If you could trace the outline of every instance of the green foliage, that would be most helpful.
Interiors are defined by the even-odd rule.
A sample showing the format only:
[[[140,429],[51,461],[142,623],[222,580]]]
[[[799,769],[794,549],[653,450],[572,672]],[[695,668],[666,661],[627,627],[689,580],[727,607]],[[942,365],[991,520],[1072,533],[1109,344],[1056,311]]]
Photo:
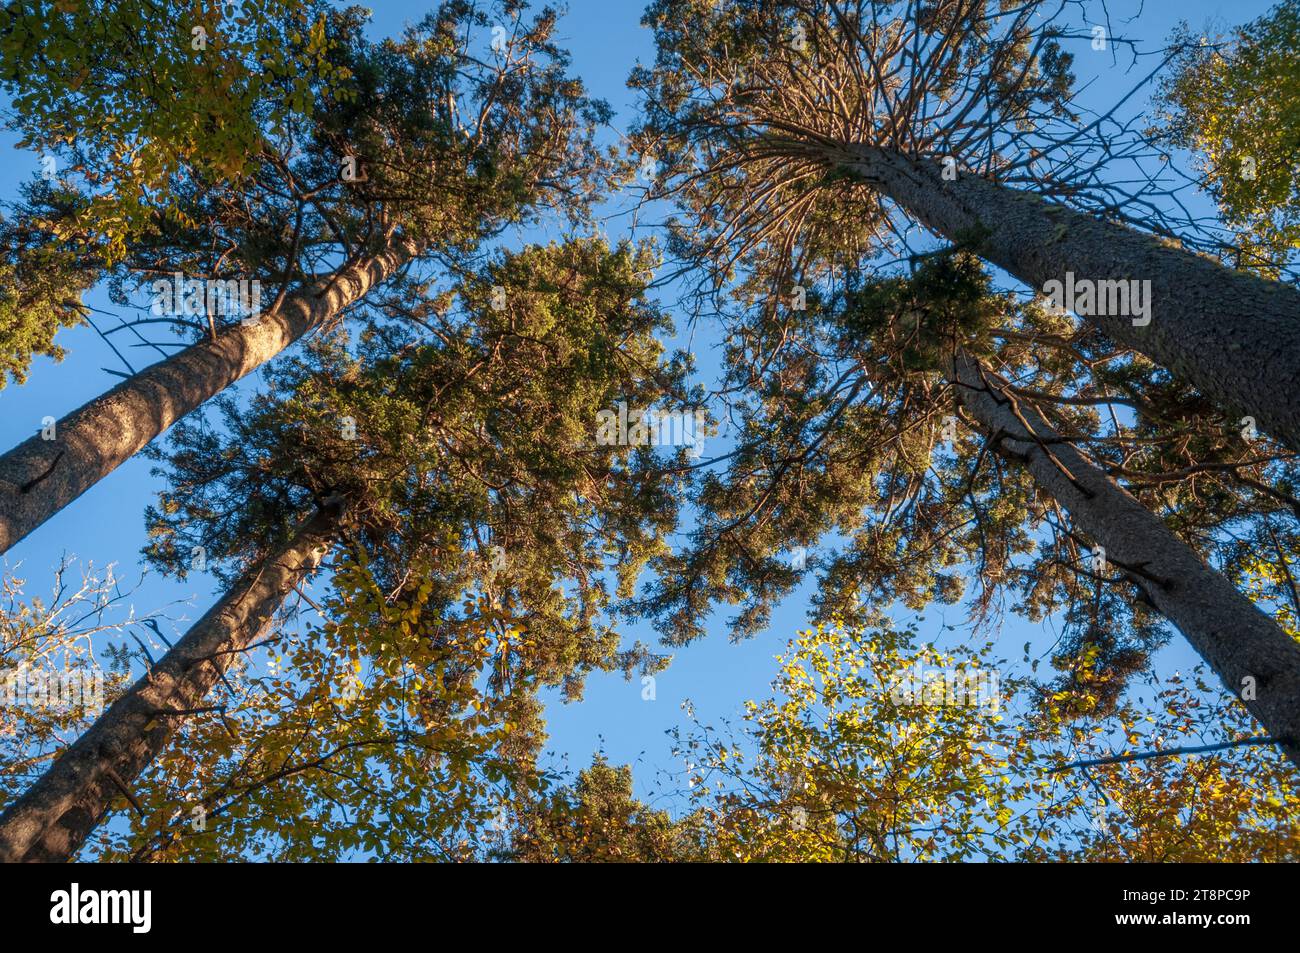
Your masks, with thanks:
[[[1210,43],[1203,36],[1198,44],[1184,26],[1176,38],[1185,45],[1173,71],[1161,87],[1163,135],[1171,143],[1193,151],[1226,225],[1234,232],[1238,245],[1233,264],[1275,278],[1300,246],[1300,40],[1300,2],[1284,0],[1264,16],[1234,31],[1221,41]]]
[[[53,341],[58,330],[83,323],[83,294],[95,283],[101,266],[84,249],[71,242],[46,240],[41,234],[39,225],[21,212],[12,222],[0,214],[0,390],[9,381],[24,383],[32,358],[38,355],[61,360],[65,351]],[[67,205],[76,203],[72,195],[58,195],[40,185],[28,190],[46,210],[57,216],[67,214]]]
[[[504,228],[559,213],[577,231],[612,167],[594,134],[610,113],[567,73],[567,54],[552,43],[553,11],[528,19],[522,4],[475,5],[452,0],[394,40],[368,41],[363,11],[320,8],[306,42],[319,69],[295,69],[287,90],[269,70],[225,105],[247,111],[247,136],[223,139],[245,163],[235,168],[186,139],[187,131],[142,111],[125,135],[144,155],[127,176],[111,174],[121,145],[108,129],[61,140],[56,133],[113,108],[111,71],[131,61],[100,63],[106,85],[84,104],[59,87],[24,101],[19,117],[66,157],[56,186],[35,186],[11,229],[24,237],[23,261],[50,264],[45,292],[62,297],[57,272],[108,279],[120,305],[158,274],[203,278],[255,277],[280,290],[312,286],[347,262],[399,239],[417,244],[419,259],[351,312],[365,319],[356,332],[337,323],[299,355],[270,370],[270,391],[249,405],[225,396],[218,429],[197,418],[176,427],[167,461],[175,485],[154,514],[150,559],[184,574],[197,550],[232,582],[328,496],[348,501],[320,626],[294,631],[295,606],[285,607],[269,664],[255,658],[227,679],[221,717],[193,720],[142,783],[137,802],[151,807],[98,846],[104,856],[334,858],[365,853],[408,858],[447,857],[470,848],[495,788],[541,784],[530,763],[543,737],[535,691],[556,684],[575,699],[591,669],[657,670],[668,661],[639,644],[624,645],[607,617],[611,585],[626,592],[674,523],[682,460],[649,448],[595,446],[596,413],[619,402],[687,401],[684,358],[665,359],[658,337],[671,327],[643,295],[657,262],[648,250],[584,239],[516,253],[479,253]],[[505,49],[486,59],[478,47],[485,26],[503,20],[513,27]],[[297,15],[282,5],[248,27],[293,31]],[[4,24],[13,43],[40,42],[44,27],[26,19]],[[191,340],[230,318],[174,322]],[[24,368],[30,327],[5,328]],[[114,218],[112,202],[130,203],[133,188],[138,208],[129,222]],[[352,798],[359,816],[323,814]],[[193,808],[221,823],[195,831]],[[148,104],[124,83],[124,102]],[[42,315],[28,300],[24,321]],[[52,325],[40,345],[54,350]]]
[[[284,126],[292,115],[309,116],[317,94],[350,78],[329,62],[323,5],[307,0],[250,0],[203,4],[182,0],[42,1],[7,3],[0,11],[0,80],[11,95],[16,127],[25,135],[24,144],[63,159],[93,197],[82,224],[107,241],[111,255],[122,255],[129,236],[147,227],[160,192],[165,194],[182,172],[204,181],[235,183],[250,172],[262,150],[265,129]]]
[[[574,783],[517,806],[507,833],[508,844],[491,852],[495,858],[515,862],[538,863],[653,863],[702,861],[710,858],[702,841],[703,832],[692,818],[675,822],[666,811],[651,809],[634,797],[632,773],[628,766],[615,768],[597,756],[590,767],[581,771]]]
[[[1035,820],[1016,806],[1044,798],[1048,779],[1026,764],[1031,741],[1012,727],[1003,711],[1014,686],[997,684],[1000,662],[990,657],[989,648],[942,651],[933,646],[915,646],[915,633],[884,626],[870,630],[827,626],[797,635],[782,658],[772,699],[747,704],[744,723],[756,750],[750,755],[740,740],[697,735],[683,743],[683,754],[693,766],[692,783],[698,802],[715,818],[720,851],[731,859],[831,861],[965,860],[1009,850],[1034,836]],[[988,704],[944,703],[944,692],[934,685],[908,685],[917,669],[948,670],[972,682],[994,679]]]
[[[1250,571],[1260,556],[1295,544],[1298,478],[1292,455],[1223,418],[1213,405],[1175,378],[1048,308],[995,290],[973,256],[949,251],[917,258],[911,273],[847,271],[825,290],[809,291],[804,312],[764,296],[758,280],[737,285],[725,356],[730,420],[739,423],[735,453],[697,482],[692,499],[700,513],[686,544],[655,563],[659,575],[636,603],[675,644],[701,636],[714,605],[740,604],[729,626],[735,638],[761,631],[773,605],[811,571],[820,575],[816,619],[862,622],[882,607],[964,603],[978,624],[992,627],[1009,610],[1036,622],[1055,616],[1065,625],[1054,661],[1063,686],[1078,691],[1078,716],[1104,716],[1169,632],[1125,571],[1092,572],[1093,541],[1076,532],[1069,517],[979,426],[965,417],[947,366],[956,348],[971,353],[1012,383],[1007,397],[1039,409],[1055,427],[1215,565],[1232,575]],[[1295,601],[1295,587],[1279,574],[1266,595],[1287,605]],[[802,548],[806,565],[793,565]],[[752,293],[763,304],[745,306]]]
[[[848,336],[873,350],[891,354],[901,374],[923,371],[944,373],[957,346],[972,354],[985,354],[994,349],[991,333],[1004,324],[1013,307],[1007,298],[993,293],[992,284],[980,260],[971,254],[945,252],[922,261],[910,275],[869,281],[846,292],[839,320]]]
[[[408,583],[411,558],[422,552],[438,567],[436,605],[453,605],[467,587],[482,585],[525,606],[537,648],[531,663],[551,680],[565,680],[589,665],[607,666],[617,654],[617,638],[597,621],[609,594],[601,573],[614,554],[622,587],[629,588],[646,560],[664,550],[663,536],[675,525],[677,471],[647,449],[594,444],[596,411],[622,400],[642,406],[681,391],[682,363],[664,360],[655,336],[666,318],[642,299],[652,260],[627,245],[613,250],[593,239],[505,254],[457,287],[458,308],[443,298],[431,302],[418,336],[404,303],[405,320],[371,330],[352,356],[339,340],[321,340],[305,359],[283,365],[272,378],[273,390],[253,413],[229,400],[222,403],[225,434],[196,422],[175,427],[166,459],[172,486],[148,515],[154,537],[147,556],[164,570],[184,572],[196,545],[228,580],[280,541],[315,503],[337,493],[347,500],[355,545],[362,548],[383,584],[398,590]],[[494,547],[500,547],[505,569],[493,571]],[[505,301],[499,312],[491,304],[499,288]]]
[[[732,622],[733,636],[748,636],[763,627],[774,602],[797,585],[806,570],[821,571],[819,619],[860,619],[881,607],[898,602],[917,611],[935,600],[951,604],[967,599],[978,621],[993,621],[1011,595],[1013,608],[1036,620],[1065,611],[1068,637],[1065,655],[1097,624],[1123,636],[1114,651],[1159,643],[1162,634],[1145,607],[1079,573],[1082,557],[1058,515],[1024,470],[1003,460],[965,424],[945,366],[957,346],[993,362],[1018,379],[1031,368],[1044,395],[1076,386],[1074,348],[1043,347],[1036,342],[1070,336],[1067,319],[993,290],[975,258],[961,254],[926,257],[910,276],[848,276],[836,296],[810,297],[804,313],[781,307],[744,313],[726,352],[729,386],[745,394],[732,411],[742,426],[727,466],[703,476],[693,497],[701,512],[688,545],[657,561],[659,579],[638,603],[675,643],[697,637],[712,603],[743,603],[743,610]],[[1094,410],[1064,406],[1071,427],[1096,426]],[[791,565],[793,552],[828,544],[802,568]]]
[[[150,514],[154,537],[146,555],[163,570],[184,572],[197,545],[227,581],[275,545],[319,500],[339,494],[347,503],[330,598],[320,606],[321,621],[300,632],[283,622],[270,650],[274,671],[248,670],[222,718],[196,724],[169,751],[146,787],[151,811],[107,848],[112,855],[339,857],[356,850],[388,857],[424,858],[478,851],[502,804],[542,784],[532,761],[543,737],[535,691],[556,684],[575,700],[590,670],[656,671],[668,661],[639,644],[624,646],[609,619],[609,575],[626,591],[675,524],[682,455],[595,443],[596,411],[622,400],[640,406],[684,396],[682,357],[666,358],[656,336],[668,330],[665,317],[643,297],[656,261],[647,250],[592,239],[499,254],[445,296],[400,295],[389,322],[377,322],[355,341],[327,337],[271,375],[271,391],[250,408],[227,401],[219,430],[199,420],[182,422],[155,457],[165,462],[171,486]],[[201,836],[185,832],[190,806],[230,819]],[[346,817],[330,813],[338,802],[358,807]]]

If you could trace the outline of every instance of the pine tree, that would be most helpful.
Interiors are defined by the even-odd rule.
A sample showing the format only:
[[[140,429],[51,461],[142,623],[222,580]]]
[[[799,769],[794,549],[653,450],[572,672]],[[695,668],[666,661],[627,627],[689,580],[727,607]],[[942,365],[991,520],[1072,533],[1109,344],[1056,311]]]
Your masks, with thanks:
[[[676,196],[690,220],[674,232],[682,256],[711,264],[710,273],[724,275],[735,262],[770,256],[774,294],[819,280],[805,265],[852,262],[898,251],[916,224],[1004,269],[1038,294],[1077,278],[1149,293],[1139,309],[1116,302],[1077,302],[1080,315],[1118,344],[1145,355],[1237,417],[1245,415],[1292,449],[1300,449],[1300,393],[1293,376],[1300,359],[1300,290],[1231,269],[1198,252],[1222,252],[1222,244],[1179,212],[1158,148],[1133,138],[1109,114],[1085,123],[1072,104],[1071,56],[1061,46],[1068,27],[1048,4],[1033,1],[1010,8],[980,0],[944,0],[916,13],[914,5],[877,0],[780,6],[744,0],[722,4],[669,0],[651,7],[644,21],[656,31],[658,55],[655,67],[634,72],[633,81],[646,95],[640,145],[667,169],[654,194]],[[1143,169],[1144,187],[1133,193],[1097,173],[1116,154]]]
[[[667,458],[654,446],[603,445],[596,440],[598,412],[622,400],[639,407],[686,398],[683,358],[665,359],[655,335],[667,330],[666,318],[641,297],[655,263],[644,251],[579,240],[501,256],[460,283],[454,297],[406,301],[357,341],[354,355],[338,337],[319,338],[303,359],[288,362],[272,376],[272,392],[251,411],[227,399],[222,428],[187,421],[175,430],[165,459],[172,484],[155,513],[150,559],[164,569],[184,572],[199,552],[228,584],[227,596],[0,819],[11,857],[68,857],[189,715],[211,715],[202,699],[218,680],[218,666],[199,663],[219,651],[224,664],[257,641],[283,641],[284,628],[268,628],[270,613],[302,579],[307,564],[300,551],[332,549],[370,583],[353,586],[326,624],[366,635],[377,667],[393,663],[385,646],[409,643],[417,631],[441,682],[418,692],[404,680],[397,712],[405,721],[411,706],[463,706],[459,690],[481,673],[511,712],[526,704],[512,693],[529,685],[559,685],[575,699],[590,669],[654,670],[666,661],[640,645],[623,647],[605,612],[613,596],[604,574],[611,568],[624,595],[675,523],[678,474],[686,469],[686,446]],[[172,806],[142,818],[139,834],[163,844]],[[501,639],[500,656],[485,659],[476,639]],[[105,751],[97,738],[132,739]],[[174,692],[159,676],[179,668]],[[260,722],[256,705],[245,717]]]
[[[487,24],[487,12],[449,2],[398,41],[368,42],[358,10],[323,13],[317,49],[327,79],[293,95],[318,97],[312,110],[281,115],[274,83],[253,116],[265,119],[251,172],[215,182],[199,166],[183,168],[144,231],[136,230],[110,278],[121,296],[138,284],[153,289],[156,305],[194,343],[118,385],[0,457],[0,552],[6,550],[191,411],[301,338],[360,305],[420,260],[455,276],[478,246],[504,228],[553,208],[578,217],[604,179],[608,166],[591,137],[608,112],[566,74],[566,55],[552,44],[553,13],[518,21],[512,43],[493,61],[465,45]],[[204,290],[231,279],[265,285],[264,313],[252,314],[214,305],[211,294],[168,291],[176,275]],[[84,229],[84,200],[69,206],[46,237],[50,255],[65,244],[60,231]],[[245,312],[254,310],[251,292],[240,296]],[[426,282],[439,277],[422,266]]]

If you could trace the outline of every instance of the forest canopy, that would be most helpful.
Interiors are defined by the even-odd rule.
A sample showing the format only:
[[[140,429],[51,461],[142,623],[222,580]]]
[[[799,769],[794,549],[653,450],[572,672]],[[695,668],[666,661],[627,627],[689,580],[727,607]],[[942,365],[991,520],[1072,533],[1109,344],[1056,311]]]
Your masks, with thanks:
[[[1043,0],[670,0],[564,10],[509,0],[454,0],[373,10],[316,0],[0,0],[0,120],[20,162],[0,174],[0,556],[0,861],[870,862],[1296,862],[1300,845],[1300,1],[1284,0],[1226,24]],[[642,45],[601,40],[594,19],[608,14]]]

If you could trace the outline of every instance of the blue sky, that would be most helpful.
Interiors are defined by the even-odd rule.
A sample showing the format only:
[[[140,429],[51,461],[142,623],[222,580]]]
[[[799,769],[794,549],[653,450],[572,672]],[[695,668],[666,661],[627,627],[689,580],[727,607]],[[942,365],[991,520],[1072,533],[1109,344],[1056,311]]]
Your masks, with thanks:
[[[781,604],[768,631],[742,645],[728,642],[720,614],[709,638],[676,652],[672,667],[657,678],[655,701],[642,700],[642,684],[614,675],[591,677],[583,703],[549,705],[550,747],[574,769],[585,765],[599,748],[615,763],[645,762],[637,771],[638,789],[649,794],[660,771],[679,773],[665,731],[684,722],[681,702],[691,698],[702,721],[713,722],[736,715],[743,699],[763,697],[774,672],[773,657],[805,622],[811,583]],[[29,595],[48,590],[51,570],[65,552],[99,565],[116,562],[120,576],[134,579],[144,538],[143,511],[161,486],[142,459],[128,462],[0,559],[0,569],[15,569],[29,579]],[[625,0],[574,0],[560,23],[559,42],[573,53],[573,71],[616,109],[615,128],[624,129],[635,115],[634,101],[624,84],[630,68],[653,57],[650,31],[639,26],[642,4]],[[61,364],[38,358],[28,384],[0,390],[0,444],[9,448],[39,428],[41,417],[60,417],[117,382],[101,368],[121,365],[93,330],[82,328],[63,333],[58,340],[70,353]],[[1178,20],[1222,26],[1241,24],[1263,13],[1271,4],[1257,0],[1186,0],[1176,3],[1150,3],[1121,31],[1157,48]],[[195,573],[185,584],[152,576],[134,598],[137,611],[146,612],[184,599],[190,602],[170,609],[178,633],[209,606],[216,592],[212,578]],[[1076,71],[1081,81],[1093,80],[1086,101],[1102,107],[1127,91],[1137,75],[1113,64],[1109,53],[1090,53],[1085,42],[1077,48]],[[39,157],[16,148],[16,136],[0,130],[0,200],[13,198],[20,183],[38,171]],[[1000,635],[1004,654],[1017,658],[1025,641],[1041,651],[1055,641],[1057,630],[1008,616]],[[375,0],[373,35],[395,35],[406,22],[418,19],[433,5]],[[930,637],[945,622],[961,627],[965,612],[959,608],[929,612],[921,632]],[[1158,660],[1162,668],[1185,667],[1195,658],[1177,638]],[[618,213],[604,223],[611,240],[629,233],[630,216]],[[710,339],[706,329],[693,340],[705,378],[714,364],[706,355]],[[94,307],[117,313],[100,290],[87,299]],[[630,627],[628,637],[654,642],[650,627]],[[131,348],[127,353],[138,369],[154,353]],[[1136,4],[1112,3],[1113,15]],[[257,384],[254,379],[240,386],[244,394]],[[95,315],[110,326],[113,319]]]

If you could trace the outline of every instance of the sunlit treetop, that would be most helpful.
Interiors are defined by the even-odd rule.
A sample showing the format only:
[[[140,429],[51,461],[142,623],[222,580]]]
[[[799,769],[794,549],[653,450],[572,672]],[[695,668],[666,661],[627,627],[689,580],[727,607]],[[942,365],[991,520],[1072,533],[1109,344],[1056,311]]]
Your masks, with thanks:
[[[157,276],[178,273],[195,280],[259,279],[271,308],[281,293],[306,285],[389,243],[410,243],[417,251],[416,270],[464,267],[464,259],[507,228],[554,215],[569,224],[578,223],[615,170],[609,151],[596,145],[595,132],[610,114],[568,71],[568,55],[554,44],[555,14],[547,9],[531,16],[520,4],[475,5],[448,1],[396,38],[373,41],[366,37],[367,14],[359,8],[313,7],[309,44],[319,69],[295,69],[287,87],[260,73],[240,111],[250,142],[237,146],[243,164],[233,172],[207,153],[173,146],[168,139],[116,134],[112,123],[99,135],[81,135],[79,123],[100,128],[80,113],[75,93],[57,86],[36,94],[44,106],[13,121],[30,135],[63,125],[76,132],[51,138],[56,173],[14,205],[7,228],[24,237],[0,257],[22,279],[16,293],[0,301],[0,352],[19,376],[35,354],[59,355],[52,339],[59,326],[79,323],[80,292],[104,276],[118,306],[137,305]],[[159,167],[144,165],[152,184],[135,190],[116,157],[123,149],[170,157]],[[292,34],[301,18],[297,7],[263,9],[248,29]],[[216,332],[229,317],[208,315],[208,320],[171,319],[174,331],[187,338]],[[118,57],[94,58],[92,78],[106,89],[123,85]],[[149,95],[134,96],[127,126],[152,122]],[[167,42],[166,22],[149,20],[140,47]],[[48,298],[34,275],[59,262]],[[104,222],[104,201],[134,218]],[[275,42],[288,56],[298,47],[285,38]],[[492,25],[506,30],[494,49]],[[47,39],[37,26],[29,24],[35,42]]]
[[[1079,724],[1066,721],[1029,677],[987,644],[959,644],[952,648],[920,642],[914,630],[886,624],[864,627],[832,623],[797,635],[786,647],[769,697],[747,703],[744,724],[733,730],[698,725],[678,738],[696,823],[708,831],[713,857],[743,861],[856,862],[1000,860],[1222,861],[1294,860],[1300,850],[1300,801],[1295,792],[1295,770],[1272,745],[1228,747],[1216,752],[1077,768],[1077,763],[1115,755],[1237,741],[1250,737],[1250,717],[1235,699],[1218,699],[1195,672],[1191,677],[1149,678],[1104,722]]]
[[[1266,15],[1216,41],[1194,37],[1185,27],[1179,38],[1185,51],[1161,88],[1163,131],[1174,144],[1194,150],[1206,186],[1216,200],[1227,225],[1235,231],[1238,245],[1231,257],[1232,263],[1276,278],[1282,265],[1293,259],[1300,244],[1300,87],[1300,3],[1284,0]]]
[[[46,155],[51,176],[73,175],[93,201],[86,220],[117,245],[139,228],[178,175],[191,176],[201,181],[234,183],[250,172],[262,150],[267,130],[281,128],[294,116],[310,116],[316,97],[350,78],[346,69],[328,61],[324,6],[311,0],[249,0],[204,4],[165,0],[94,2],[79,0],[40,0],[7,4],[0,11],[0,80],[12,99],[12,125],[25,135],[24,144]]]

